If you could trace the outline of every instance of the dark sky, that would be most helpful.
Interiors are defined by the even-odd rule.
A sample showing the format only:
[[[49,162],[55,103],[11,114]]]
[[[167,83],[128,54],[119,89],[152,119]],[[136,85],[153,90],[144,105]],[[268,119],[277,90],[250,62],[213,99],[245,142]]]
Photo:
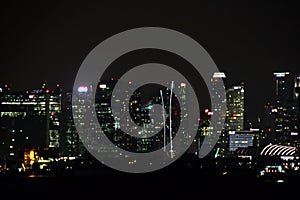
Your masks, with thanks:
[[[106,3],[75,3],[71,1],[57,2],[48,1],[49,3],[31,3],[0,4],[0,41],[1,65],[0,82],[10,82],[15,90],[31,89],[39,86],[44,81],[48,81],[49,85],[61,82],[64,91],[71,89],[78,69],[85,56],[97,45],[106,38],[127,29],[146,26],[159,26],[174,29],[189,35],[200,43],[209,53],[221,71],[225,71],[228,77],[227,81],[229,85],[244,82],[246,90],[246,117],[253,118],[261,106],[271,99],[273,87],[272,71],[288,70],[295,74],[300,74],[300,42],[299,38],[300,34],[299,21],[300,17],[299,6],[295,3],[264,1],[265,3],[249,1],[226,3],[220,3],[216,1],[184,1],[180,4],[173,3],[163,4],[152,1],[142,1],[138,4],[116,3],[114,5]]]

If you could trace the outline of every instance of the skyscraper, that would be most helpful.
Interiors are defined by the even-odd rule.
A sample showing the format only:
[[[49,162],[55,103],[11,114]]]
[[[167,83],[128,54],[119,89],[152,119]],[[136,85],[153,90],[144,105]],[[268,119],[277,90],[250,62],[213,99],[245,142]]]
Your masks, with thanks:
[[[293,126],[293,134],[297,139],[297,141],[295,145],[296,146],[299,148],[300,148],[300,113],[300,75],[296,76],[295,75],[294,88],[294,92],[293,96],[294,101],[295,105],[294,103],[295,110],[293,118],[294,121]]]
[[[242,84],[238,86],[234,86],[226,90],[227,102],[227,111],[225,121],[225,130],[228,131],[239,131],[244,129],[244,87],[243,82]]]
[[[273,74],[275,78],[275,92],[276,102],[277,100],[282,101],[286,101],[287,97],[290,95],[289,92],[289,77],[290,73],[288,72],[274,72]]]
[[[286,145],[291,145],[291,119],[294,114],[293,113],[295,110],[293,105],[292,96],[292,86],[289,72],[275,72],[273,74],[275,78],[275,90],[274,105],[272,111],[275,117],[275,121],[273,131],[274,129],[274,142],[279,144]]]
[[[220,136],[215,149],[217,153],[216,154],[221,156],[225,156],[226,151],[228,148],[228,133],[225,132],[223,127],[223,130],[219,132]],[[213,100],[220,97],[220,95],[216,89],[215,91],[216,86],[226,78],[226,76],[224,72],[218,72],[214,73],[212,78],[211,78],[213,93],[211,94],[212,102],[219,102]],[[222,108],[222,105],[216,104],[212,104],[212,109],[211,107],[212,113],[209,114],[212,116],[214,112],[221,112]],[[216,121],[220,122],[225,119],[225,116],[220,115],[219,119]],[[212,125],[210,129],[209,127],[209,134],[213,133],[213,127]]]
[[[73,157],[80,157],[85,155],[86,154],[86,150],[81,141],[75,126],[72,111],[72,93],[68,91],[65,95],[66,99],[65,116],[64,134],[62,134],[62,141],[61,139],[62,145],[62,151],[64,156]]]
[[[299,119],[300,109],[300,75],[299,75],[295,77],[294,86],[294,94],[293,96],[298,108],[298,121],[300,118]]]
[[[61,95],[61,89],[59,84],[57,84],[54,90],[47,89],[45,82],[41,88],[30,91],[22,92],[13,91],[6,85],[0,89],[0,116],[1,120],[0,139],[0,157],[5,158],[16,158],[23,154],[24,148],[27,146],[31,148],[54,148],[58,149],[59,145],[60,133]]]
[[[139,88],[135,90],[136,84],[132,81],[126,83],[122,83],[125,88],[124,91],[117,91],[114,87],[117,82],[116,80],[101,80],[99,83],[96,94],[96,107],[97,117],[102,129],[107,137],[117,146],[125,150],[136,152],[150,152],[162,148],[165,144],[170,142],[171,135],[175,135],[177,131],[181,120],[186,120],[187,117],[180,117],[180,111],[185,109],[187,109],[186,88],[186,83],[172,83],[178,93],[172,97],[172,106],[169,107],[171,90],[163,86],[156,86],[150,85]],[[190,138],[184,127],[181,128],[180,132],[185,136],[186,140],[181,143],[186,143]],[[165,114],[165,121],[155,121],[154,119],[160,119],[163,110],[160,105],[164,106]],[[127,133],[132,132],[138,133],[141,137],[134,137]],[[112,113],[111,102],[112,100],[115,104],[115,113]],[[124,99],[119,99],[121,98],[117,95],[123,92],[125,93]],[[183,105],[179,105],[178,99],[180,99]],[[171,108],[171,119],[169,113]],[[135,123],[131,124],[131,119]],[[155,118],[154,115],[160,116]],[[129,116],[125,114],[129,112]],[[171,122],[171,130],[170,127],[170,120]]]

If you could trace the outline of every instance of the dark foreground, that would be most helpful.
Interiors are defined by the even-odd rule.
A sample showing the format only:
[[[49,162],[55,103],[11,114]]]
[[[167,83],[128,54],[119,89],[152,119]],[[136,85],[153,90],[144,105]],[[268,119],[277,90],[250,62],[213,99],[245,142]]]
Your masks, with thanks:
[[[208,198],[213,199],[217,198],[228,199],[247,199],[251,198],[255,199],[279,197],[279,195],[285,198],[294,197],[300,187],[300,178],[296,177],[287,179],[276,179],[276,177],[268,179],[260,179],[250,173],[242,172],[227,174],[221,174],[215,171],[198,170],[200,171],[177,168],[168,168],[155,172],[143,174],[131,174],[119,172],[111,170],[82,170],[72,174],[62,174],[53,176],[45,175],[2,175],[0,178],[0,191],[2,196],[7,195],[10,197],[20,196],[26,199],[33,197],[40,199],[82,198],[87,199],[91,198],[102,199],[110,197],[114,199],[161,199],[165,198],[170,199],[193,199]]]

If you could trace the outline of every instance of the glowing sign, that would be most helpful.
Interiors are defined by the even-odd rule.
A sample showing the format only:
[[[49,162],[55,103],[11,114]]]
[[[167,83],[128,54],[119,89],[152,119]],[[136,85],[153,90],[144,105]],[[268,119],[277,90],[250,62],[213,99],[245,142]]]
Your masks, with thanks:
[[[277,77],[286,77],[284,76],[289,75],[289,72],[276,72],[273,74]]]
[[[291,132],[291,136],[298,136],[298,132]]]
[[[186,87],[186,83],[181,83],[181,87]]]
[[[34,97],[33,93],[32,95],[29,95],[30,100],[31,99],[35,98]]]
[[[243,88],[240,86],[234,86],[234,90],[237,90]]]
[[[213,112],[208,112],[207,115],[212,116],[213,114]]]
[[[78,92],[87,92],[88,91],[88,87],[86,86],[79,86],[78,88]]]
[[[280,156],[281,159],[286,161],[290,160],[294,160],[294,156]]]
[[[216,72],[213,74],[213,78],[226,78],[226,76],[224,72]]]
[[[100,83],[99,88],[104,89],[106,88],[106,84],[101,84]]]
[[[278,110],[276,109],[272,109],[272,112],[275,113],[276,112],[277,114]]]

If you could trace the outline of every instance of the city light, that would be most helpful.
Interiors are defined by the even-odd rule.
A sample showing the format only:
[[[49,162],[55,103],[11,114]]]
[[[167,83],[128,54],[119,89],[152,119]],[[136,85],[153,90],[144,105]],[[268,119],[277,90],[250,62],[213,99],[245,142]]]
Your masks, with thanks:
[[[213,78],[226,78],[226,76],[224,72],[216,72],[213,74]]]
[[[291,132],[291,136],[298,136],[298,132]]]
[[[88,92],[88,86],[79,86],[78,88],[78,92],[84,92],[82,93]]]
[[[85,150],[81,150],[80,139],[74,126],[74,119],[71,112],[72,103],[69,98],[71,93],[65,96],[68,101],[64,111],[67,119],[61,119],[62,106],[61,99],[63,95],[49,89],[36,89],[21,93],[17,92],[1,93],[2,97],[0,104],[4,110],[0,110],[0,117],[5,116],[9,125],[6,133],[7,144],[0,146],[10,150],[4,155],[12,160],[20,157],[18,152],[20,144],[30,143],[37,141],[42,144],[31,149],[24,150],[24,160],[18,168],[19,173],[28,172],[37,164],[37,169],[47,173],[55,171],[51,166],[52,162],[62,161],[67,163],[64,170],[71,170],[75,167],[68,163],[71,159],[75,162],[80,161],[80,165],[85,166]],[[227,86],[226,95],[227,111],[224,115],[225,121],[223,129],[212,154],[213,158],[223,159],[227,170],[236,164],[240,166],[246,165],[255,169],[263,163],[274,157],[280,158],[282,165],[292,161],[300,163],[299,157],[298,142],[299,131],[296,126],[298,121],[297,114],[298,105],[294,101],[292,106],[286,105],[280,101],[281,88],[287,88],[285,79],[279,83],[278,94],[275,99],[278,104],[270,102],[261,108],[265,110],[266,116],[259,114],[257,123],[251,122],[246,126],[244,116],[245,105],[244,98],[245,92],[243,84]],[[150,111],[156,103],[161,105],[159,114],[162,118],[160,123],[152,126],[162,132],[159,138],[143,138],[133,142],[118,135],[112,137],[116,144],[128,149],[137,149],[142,152],[153,149],[151,142],[155,141],[172,160],[176,155],[176,149],[172,146],[177,124],[176,119],[181,111],[174,109],[177,105],[176,101],[170,101],[173,97],[171,91],[180,89],[185,92],[186,83],[182,82],[177,87],[173,82],[169,82],[171,89],[159,91],[159,96],[155,97],[142,104],[138,98],[126,104],[124,100],[116,98],[115,102],[119,103],[124,111],[132,110],[138,114],[130,116],[134,120],[143,119],[143,128],[147,127],[149,122],[153,123]],[[214,128],[211,122],[212,116],[216,116],[220,105],[215,104],[203,109],[204,114],[196,118],[194,126],[198,129],[198,136],[194,138],[187,136],[182,141],[190,139],[194,142],[188,152],[198,157],[203,137],[214,136]],[[105,97],[104,101],[96,102],[97,111],[100,120],[110,120],[112,113],[109,102],[115,81],[111,79],[107,81],[103,80],[98,86],[101,90],[101,97]],[[116,120],[110,124],[101,122],[108,132],[113,134],[121,129],[123,124]],[[21,118],[26,119],[26,117],[32,119],[26,123],[36,123],[30,130],[25,126],[13,119]],[[211,81],[219,81],[226,76],[223,72],[217,72]],[[267,171],[260,170],[261,174],[274,173],[277,169],[268,165]],[[78,93],[85,93],[89,91],[89,86],[78,86]],[[138,127],[132,127],[131,131],[137,131],[141,135],[147,132],[138,130]],[[138,161],[128,160],[129,165],[134,166],[140,163]],[[132,98],[132,91],[126,91],[128,100]],[[298,171],[300,164],[295,164],[291,169]],[[229,160],[233,158],[243,159],[237,163]],[[186,103],[188,99],[186,100],[180,109],[187,109]],[[38,141],[35,137],[40,134],[44,136]],[[119,153],[121,157],[128,158],[127,154]],[[270,124],[263,124],[267,116]],[[84,113],[86,108],[82,106],[79,111]],[[85,115],[78,113],[78,120]],[[218,167],[223,168],[222,164],[216,163]],[[281,74],[277,74],[281,79],[285,77]],[[222,174],[229,174],[229,171],[223,171]],[[293,92],[297,91],[293,83]],[[111,151],[104,148],[100,151]],[[53,86],[60,87],[59,83]],[[249,158],[252,162],[246,162]],[[297,80],[294,75],[293,81]],[[180,94],[175,97],[181,98]],[[129,81],[129,85],[134,83]],[[218,98],[218,93],[214,97]]]
[[[106,84],[100,84],[99,87],[101,89],[105,89],[106,88]]]
[[[187,84],[185,83],[181,83],[181,87],[186,87]]]
[[[286,77],[284,76],[291,74],[288,72],[277,72],[273,73],[277,78],[284,77]]]

